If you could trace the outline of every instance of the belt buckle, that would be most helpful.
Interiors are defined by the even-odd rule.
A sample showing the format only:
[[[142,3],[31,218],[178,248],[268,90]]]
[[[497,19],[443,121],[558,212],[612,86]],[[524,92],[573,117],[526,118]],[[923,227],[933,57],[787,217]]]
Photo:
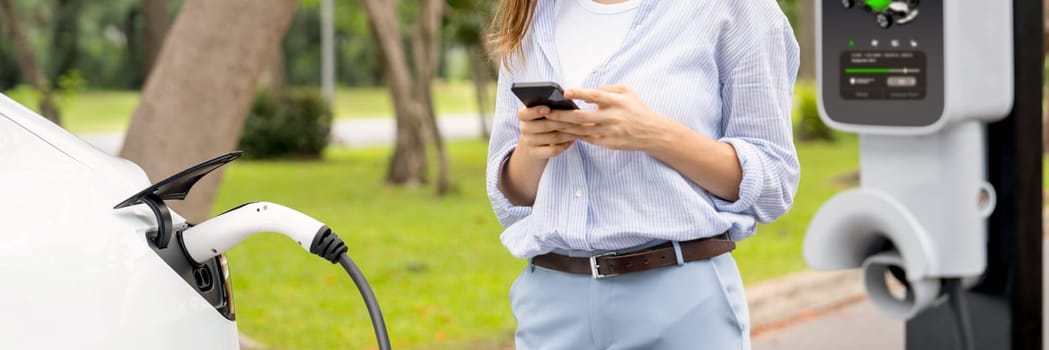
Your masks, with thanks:
[[[613,256],[617,254],[616,252],[610,252],[606,253],[592,256],[589,258],[591,271],[593,279],[602,279],[619,275],[620,274],[610,274],[606,275],[599,273],[598,269],[600,265],[597,264],[597,259],[601,257],[609,256]]]

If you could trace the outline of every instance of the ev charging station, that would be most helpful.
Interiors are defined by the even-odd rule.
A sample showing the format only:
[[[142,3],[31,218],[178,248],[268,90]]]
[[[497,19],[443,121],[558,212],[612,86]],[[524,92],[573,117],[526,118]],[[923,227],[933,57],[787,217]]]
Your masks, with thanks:
[[[821,119],[831,127],[860,135],[861,187],[842,192],[825,203],[812,220],[803,244],[806,263],[817,269],[863,269],[863,280],[872,303],[883,313],[906,322],[907,349],[1042,349],[1041,111],[1042,107],[1042,5],[1040,0],[937,0],[817,0],[817,74]],[[905,292],[902,297],[895,297],[885,278],[897,278]]]

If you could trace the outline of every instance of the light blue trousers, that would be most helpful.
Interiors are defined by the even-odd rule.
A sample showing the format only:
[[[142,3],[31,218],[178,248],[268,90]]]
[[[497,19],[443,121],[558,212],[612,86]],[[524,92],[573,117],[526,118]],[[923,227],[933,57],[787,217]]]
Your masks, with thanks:
[[[741,278],[731,254],[727,253],[716,258],[596,280],[588,275],[570,274],[529,265],[515,281],[510,292],[511,306],[518,325],[515,338],[517,350],[548,349],[552,350],[617,349],[707,349],[719,350],[750,349],[749,316]],[[578,251],[567,255],[578,256]]]

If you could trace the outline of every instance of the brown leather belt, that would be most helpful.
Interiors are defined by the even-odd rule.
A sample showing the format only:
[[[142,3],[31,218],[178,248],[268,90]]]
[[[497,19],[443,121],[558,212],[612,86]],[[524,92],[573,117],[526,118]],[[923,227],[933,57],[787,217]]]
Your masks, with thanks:
[[[589,274],[598,279],[627,273],[638,272],[677,264],[677,259],[672,243],[668,243],[621,255],[614,253],[603,254],[587,258],[583,257],[572,257],[550,253],[537,256],[532,259],[532,264],[545,268],[557,271],[579,274]],[[727,233],[716,236],[688,241],[684,241],[679,243],[683,260],[687,262],[712,258],[731,251],[735,249],[735,243],[729,239]]]

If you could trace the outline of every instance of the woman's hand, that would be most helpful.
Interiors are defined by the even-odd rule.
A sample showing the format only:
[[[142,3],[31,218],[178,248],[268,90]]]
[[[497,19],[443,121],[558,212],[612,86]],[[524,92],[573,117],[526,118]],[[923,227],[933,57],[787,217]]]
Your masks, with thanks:
[[[530,108],[522,108],[518,114],[521,134],[516,147],[502,171],[498,185],[499,189],[513,205],[524,206],[529,206],[534,203],[538,188],[538,183],[549,159],[562,153],[569,148],[580,137],[557,130],[572,126],[567,123],[548,119],[551,110],[545,106]]]
[[[559,130],[573,126],[571,124],[546,118],[551,112],[550,107],[542,106],[528,108],[522,108],[518,113],[521,133],[515,153],[520,152],[532,159],[543,160],[555,157],[568,149],[579,136],[559,131]]]
[[[642,151],[665,163],[716,196],[729,201],[738,200],[742,177],[742,168],[734,147],[701,134],[674,120],[653,111],[632,91],[627,86],[616,85],[589,89],[573,89],[565,92],[565,98],[578,99],[598,105],[598,109],[589,111],[554,111],[547,118],[570,125],[558,129],[562,133],[574,135],[589,143],[603,147],[620,150]]]
[[[654,112],[630,89],[623,85],[601,86],[596,89],[570,89],[565,92],[565,98],[582,100],[597,105],[599,109],[588,111],[553,111],[547,119],[559,122],[564,126],[558,129],[561,133],[569,134],[592,144],[612,149],[650,152],[661,143],[665,143],[668,131],[684,126],[669,118]]]

